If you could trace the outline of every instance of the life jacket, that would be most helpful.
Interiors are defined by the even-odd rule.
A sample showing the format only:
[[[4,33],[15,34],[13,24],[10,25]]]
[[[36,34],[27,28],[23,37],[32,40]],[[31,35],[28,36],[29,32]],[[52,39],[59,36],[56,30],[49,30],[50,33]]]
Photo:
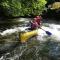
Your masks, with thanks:
[[[31,25],[31,29],[36,29],[38,27],[38,23],[36,22],[32,22]]]

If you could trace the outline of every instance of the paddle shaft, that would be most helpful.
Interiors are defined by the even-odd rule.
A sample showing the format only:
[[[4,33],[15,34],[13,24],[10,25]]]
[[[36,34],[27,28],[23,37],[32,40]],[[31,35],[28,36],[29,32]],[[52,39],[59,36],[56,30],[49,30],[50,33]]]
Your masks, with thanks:
[[[40,27],[42,30],[46,32],[46,34],[50,35],[48,36],[52,35],[52,33],[48,31],[46,31]]]
[[[41,28],[42,30],[46,32],[45,30]]]

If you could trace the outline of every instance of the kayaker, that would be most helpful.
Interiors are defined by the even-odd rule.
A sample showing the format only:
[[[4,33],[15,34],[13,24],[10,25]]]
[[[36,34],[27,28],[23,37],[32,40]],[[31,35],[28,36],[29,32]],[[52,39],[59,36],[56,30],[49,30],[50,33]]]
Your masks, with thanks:
[[[31,27],[33,27],[33,29],[36,28],[40,28],[41,26],[42,20],[41,22],[42,18],[41,16],[36,16],[33,20],[32,25],[31,23]]]
[[[42,17],[40,16],[35,16],[37,17],[33,18],[33,21],[30,21],[29,24],[30,27],[29,30],[33,30],[41,27],[41,21]]]
[[[36,16],[35,22],[36,21],[37,22],[40,27],[42,22],[42,20],[41,22],[42,18],[41,16]]]
[[[38,24],[34,19],[31,23],[31,30],[37,29],[39,25]]]

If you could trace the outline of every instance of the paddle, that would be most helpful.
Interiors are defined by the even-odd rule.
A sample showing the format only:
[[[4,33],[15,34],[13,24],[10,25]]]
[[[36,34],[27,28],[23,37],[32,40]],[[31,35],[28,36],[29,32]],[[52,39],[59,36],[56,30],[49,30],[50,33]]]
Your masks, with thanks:
[[[43,29],[40,27],[39,28],[46,32],[46,34],[50,36],[51,34],[52,36],[52,33]],[[25,31],[27,29],[26,27]],[[28,28],[29,28],[29,27],[28,26]]]
[[[52,36],[52,33],[48,31],[45,31],[45,30],[41,28],[42,30],[46,32],[46,34],[50,36],[51,34]]]

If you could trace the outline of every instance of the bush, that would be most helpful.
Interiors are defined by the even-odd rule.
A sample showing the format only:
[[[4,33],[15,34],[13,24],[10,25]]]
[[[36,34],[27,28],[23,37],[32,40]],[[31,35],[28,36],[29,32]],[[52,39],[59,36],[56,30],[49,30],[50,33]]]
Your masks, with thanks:
[[[6,16],[14,16],[12,17],[21,16],[27,16],[36,15],[40,15],[44,9],[45,7],[46,1],[44,0],[1,0],[0,3],[0,10],[2,10],[3,14]]]

